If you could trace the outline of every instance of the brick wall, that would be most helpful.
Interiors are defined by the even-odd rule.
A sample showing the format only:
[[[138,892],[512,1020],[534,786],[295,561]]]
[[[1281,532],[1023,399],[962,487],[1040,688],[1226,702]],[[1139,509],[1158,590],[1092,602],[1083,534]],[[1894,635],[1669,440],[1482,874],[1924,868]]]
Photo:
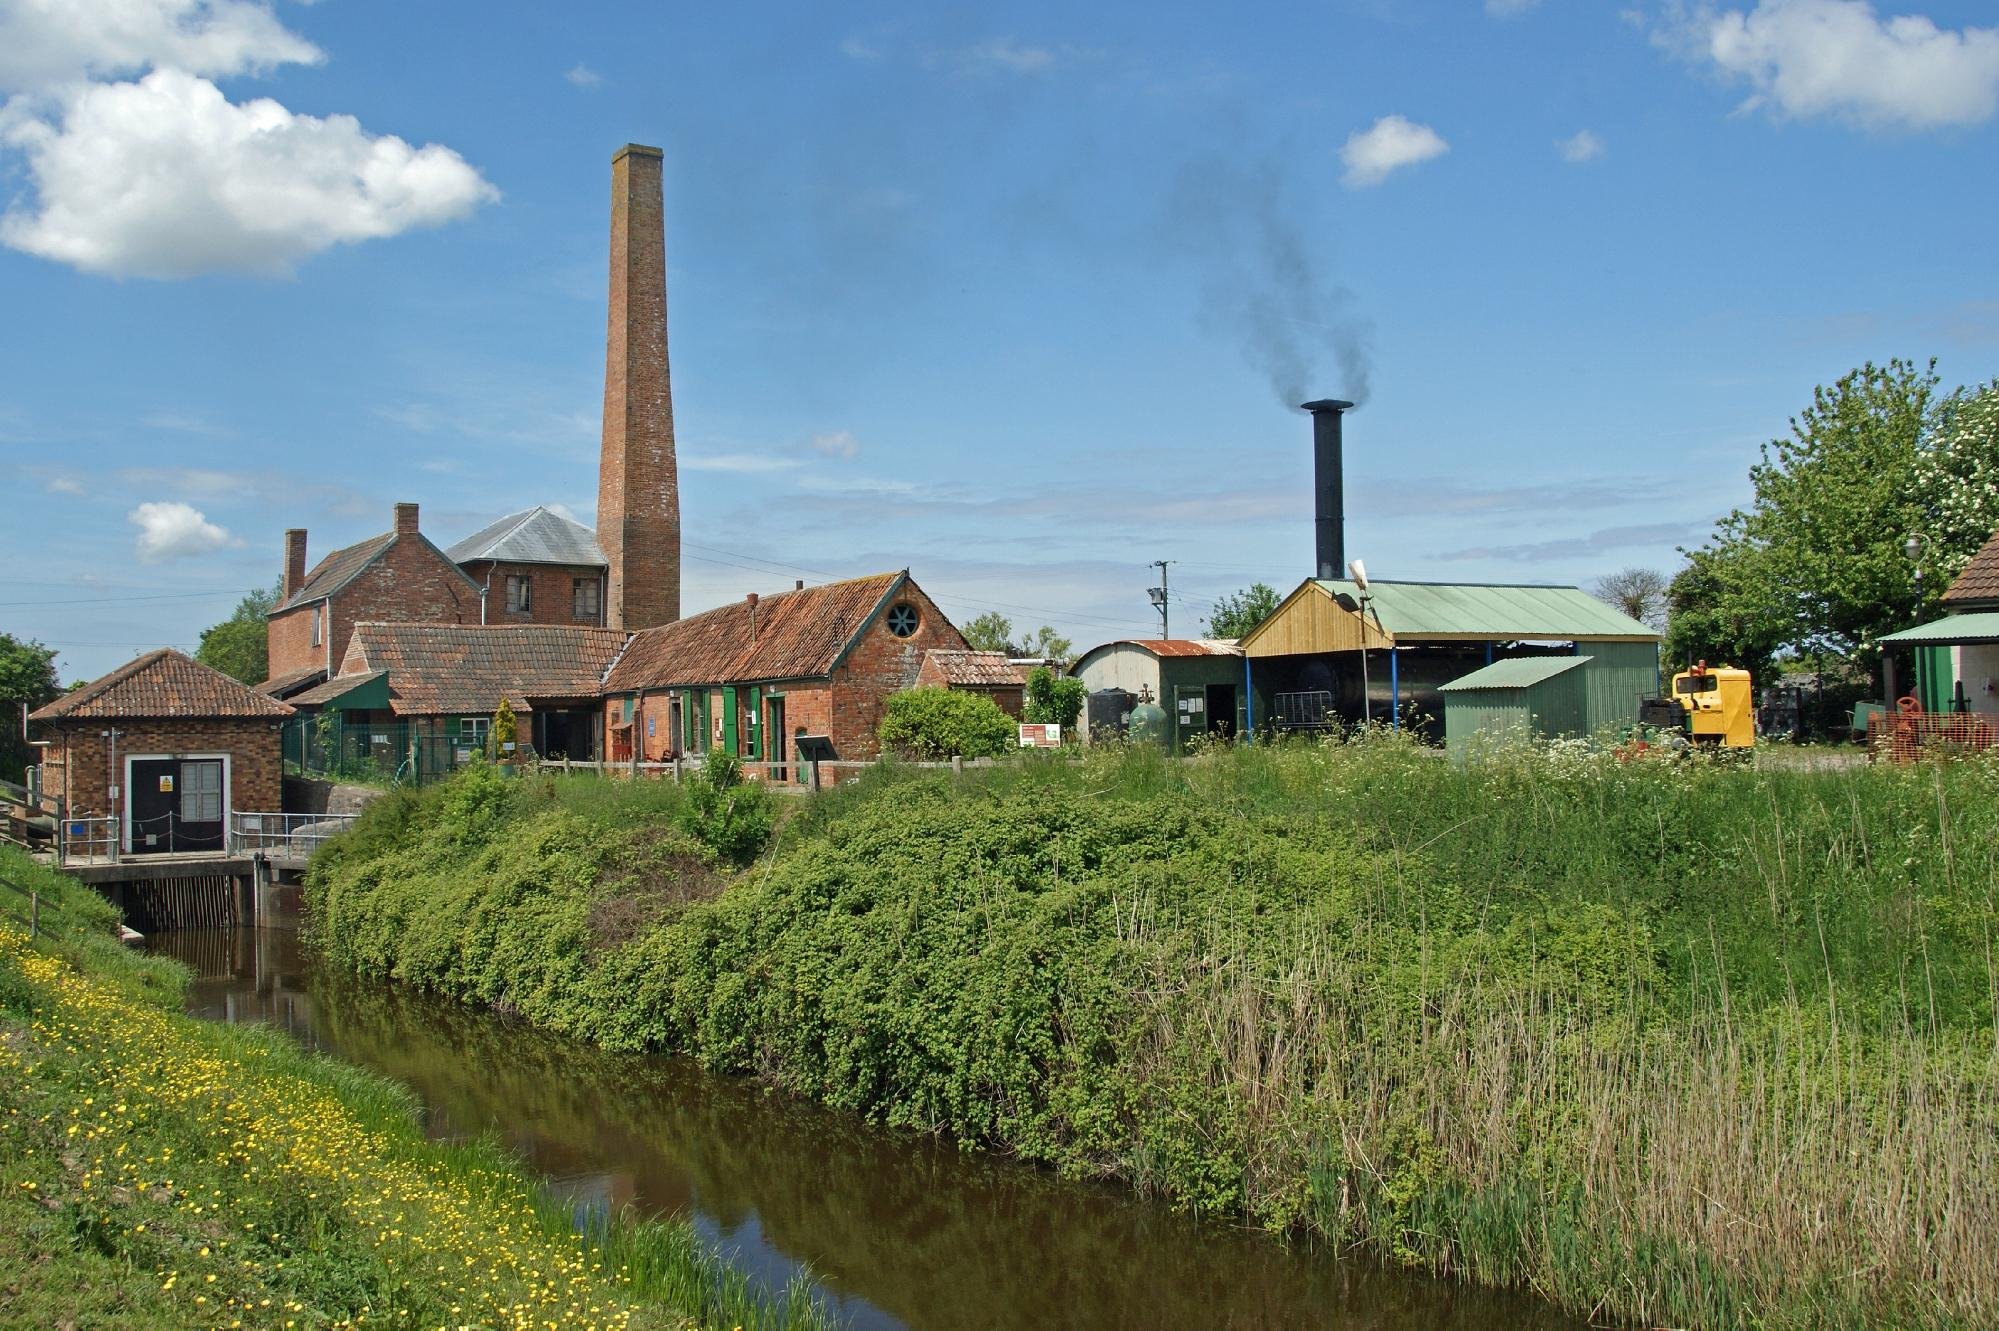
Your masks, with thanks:
[[[490,587],[486,608],[487,624],[534,623],[557,625],[604,624],[604,570],[588,566],[529,565],[476,561],[464,566],[464,573],[479,587]],[[578,620],[573,614],[574,581],[586,578],[598,585],[598,614]],[[524,576],[530,582],[529,609],[525,612],[508,611],[507,578]]]
[[[927,650],[968,648],[961,634],[919,587],[909,581],[898,597],[918,608],[918,631],[907,639],[897,638],[886,628],[886,609],[869,625],[844,662],[834,673],[828,731],[838,756],[843,761],[869,760],[879,756],[878,729],[888,695],[914,685]]]
[[[325,645],[313,645],[312,640],[312,623],[318,603],[271,616],[267,624],[268,671],[270,677],[309,667],[324,668],[327,659]]]
[[[680,522],[668,360],[661,153],[657,149],[629,145],[614,155],[610,239],[610,271],[606,366],[597,522],[599,542],[608,560],[607,625],[635,629],[673,622],[680,616]]]
[[[331,598],[332,660],[342,662],[355,624],[363,622],[479,623],[478,591],[466,582],[453,563],[426,540],[404,536],[392,543],[379,559]]]
[[[116,780],[122,785],[127,757],[224,753],[230,755],[228,808],[246,811],[276,811],[282,808],[281,723],[274,719],[129,719],[51,724],[43,779],[48,793],[63,796],[76,816],[101,816],[114,813],[106,788],[112,778],[107,760],[109,741],[102,732],[115,726],[118,731]]]

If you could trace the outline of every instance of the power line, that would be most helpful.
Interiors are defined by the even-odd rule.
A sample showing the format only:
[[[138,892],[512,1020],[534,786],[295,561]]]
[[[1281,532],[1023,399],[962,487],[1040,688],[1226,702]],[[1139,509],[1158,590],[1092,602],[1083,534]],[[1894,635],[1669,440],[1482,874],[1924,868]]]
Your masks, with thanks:
[[[0,607],[10,608],[171,601],[182,601],[223,597],[240,598],[245,594],[241,589],[121,597],[83,598],[0,602]]]

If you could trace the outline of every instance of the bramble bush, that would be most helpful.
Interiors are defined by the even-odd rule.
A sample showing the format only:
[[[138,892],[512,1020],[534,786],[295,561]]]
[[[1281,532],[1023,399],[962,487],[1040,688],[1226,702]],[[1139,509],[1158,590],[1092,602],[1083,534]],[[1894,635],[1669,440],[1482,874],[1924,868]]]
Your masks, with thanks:
[[[922,686],[895,693],[886,700],[883,718],[878,727],[878,738],[885,751],[916,760],[936,760],[959,756],[970,759],[996,757],[1017,747],[1016,722],[985,694]]]

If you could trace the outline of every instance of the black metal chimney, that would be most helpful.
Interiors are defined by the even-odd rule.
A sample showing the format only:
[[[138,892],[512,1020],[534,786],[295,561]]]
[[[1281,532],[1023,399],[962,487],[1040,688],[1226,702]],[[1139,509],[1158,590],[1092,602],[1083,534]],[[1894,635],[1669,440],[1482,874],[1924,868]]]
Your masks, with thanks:
[[[1346,576],[1344,552],[1343,457],[1343,413],[1355,407],[1352,401],[1324,399],[1303,403],[1301,409],[1311,412],[1313,419],[1315,474],[1315,519],[1317,578],[1324,580],[1340,579]]]

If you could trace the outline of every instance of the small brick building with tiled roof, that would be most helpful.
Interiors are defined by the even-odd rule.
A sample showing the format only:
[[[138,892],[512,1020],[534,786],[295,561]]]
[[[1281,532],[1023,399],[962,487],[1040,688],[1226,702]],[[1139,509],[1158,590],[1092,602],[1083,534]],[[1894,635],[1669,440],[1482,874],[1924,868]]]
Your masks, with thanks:
[[[160,649],[142,656],[63,696],[28,717],[44,754],[41,765],[44,791],[65,801],[70,818],[114,817],[121,849],[130,854],[224,849],[230,811],[276,812],[281,806],[280,727],[294,709],[174,650]]]
[[[603,686],[609,759],[660,762],[725,746],[770,780],[800,782],[799,758],[865,760],[878,756],[876,733],[887,695],[915,684],[926,654],[934,649],[969,650],[959,631],[904,570],[759,596],[637,633],[610,670]]]
[[[1999,610],[1999,532],[1994,532],[1992,536],[1961,571],[1941,598],[1946,611],[1954,613],[1993,610]]]
[[[917,687],[937,687],[984,694],[1011,716],[1020,717],[1024,703],[1025,671],[1001,651],[934,649],[926,653],[915,682]]]

